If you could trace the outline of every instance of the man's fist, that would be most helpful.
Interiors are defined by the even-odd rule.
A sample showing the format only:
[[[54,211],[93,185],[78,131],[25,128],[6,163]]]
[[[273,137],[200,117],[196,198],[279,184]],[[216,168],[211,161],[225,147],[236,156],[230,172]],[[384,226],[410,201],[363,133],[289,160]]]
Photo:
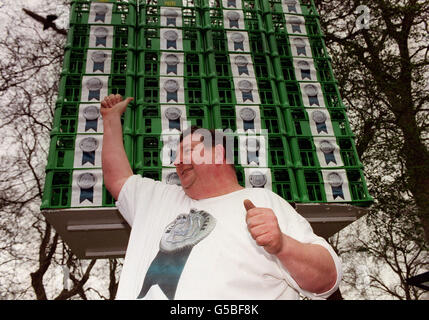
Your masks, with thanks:
[[[283,244],[283,235],[279,227],[277,219],[273,211],[268,208],[256,208],[254,204],[249,200],[244,200],[244,205],[247,212],[246,217],[247,226],[250,233],[253,238],[259,246],[263,246],[268,253],[276,255],[282,250]]]
[[[120,116],[125,112],[126,108],[131,101],[135,99],[133,98],[128,98],[125,100],[123,100],[121,95],[118,94],[114,95],[112,94],[107,97],[105,97],[101,103],[101,106],[100,111],[103,117],[105,117],[111,114],[117,114]]]

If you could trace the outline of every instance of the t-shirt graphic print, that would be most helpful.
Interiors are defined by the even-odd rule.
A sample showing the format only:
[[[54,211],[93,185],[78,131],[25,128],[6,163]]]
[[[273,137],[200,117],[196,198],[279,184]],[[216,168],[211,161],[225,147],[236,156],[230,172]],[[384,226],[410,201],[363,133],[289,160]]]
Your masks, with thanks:
[[[141,291],[137,298],[138,299],[144,298],[148,292],[153,286],[157,286],[166,296],[170,300],[174,299],[178,283],[183,270],[193,247],[209,235],[216,225],[216,219],[207,212],[195,209],[191,209],[188,214],[181,214],[165,228],[164,232],[161,239],[158,253],[152,262],[146,274]]]

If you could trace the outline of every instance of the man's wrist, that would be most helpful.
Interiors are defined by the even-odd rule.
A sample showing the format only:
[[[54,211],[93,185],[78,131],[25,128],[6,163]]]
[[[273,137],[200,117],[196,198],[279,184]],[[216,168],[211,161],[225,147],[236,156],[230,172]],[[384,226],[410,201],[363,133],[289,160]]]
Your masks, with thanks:
[[[102,116],[103,121],[103,125],[105,129],[111,129],[118,128],[122,129],[121,116],[122,115],[116,112],[112,112]]]
[[[289,248],[289,239],[291,238],[284,234],[282,234],[282,237],[281,242],[282,242],[280,251],[276,254],[275,254],[277,258],[281,261],[282,261],[285,259],[287,259],[289,252],[288,254]]]
[[[116,121],[116,120],[121,118],[121,114],[118,112],[111,111],[105,114],[102,114],[102,117],[104,122],[109,121]]]

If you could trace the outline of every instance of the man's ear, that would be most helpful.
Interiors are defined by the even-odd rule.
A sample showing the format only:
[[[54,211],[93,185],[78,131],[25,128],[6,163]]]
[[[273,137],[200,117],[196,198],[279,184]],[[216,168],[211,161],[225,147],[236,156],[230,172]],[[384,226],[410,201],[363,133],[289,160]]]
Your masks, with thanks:
[[[215,164],[224,164],[225,162],[225,150],[221,144],[217,144],[214,149],[215,153]]]

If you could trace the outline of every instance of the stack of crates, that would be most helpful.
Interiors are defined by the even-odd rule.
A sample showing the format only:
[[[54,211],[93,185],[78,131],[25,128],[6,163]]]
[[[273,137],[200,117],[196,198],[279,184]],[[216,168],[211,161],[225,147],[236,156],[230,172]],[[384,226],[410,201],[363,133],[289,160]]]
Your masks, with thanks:
[[[358,158],[353,135],[348,122],[345,107],[342,102],[332,69],[331,60],[327,53],[317,13],[312,0],[261,0],[271,55],[277,80],[277,86],[282,102],[282,113],[287,129],[287,139],[292,155],[293,169],[299,193],[299,201],[305,203],[329,203],[342,202],[363,206],[369,205],[373,200],[368,193],[363,173],[363,167]]]
[[[208,80],[210,95],[210,104],[215,128],[230,129],[234,136],[234,160],[240,184],[246,187],[265,188],[272,189],[287,200],[298,201],[298,194],[291,167],[291,155],[285,135],[286,130],[282,115],[274,71],[270,59],[265,29],[258,0],[226,0],[220,1],[204,0],[203,15],[208,71]]]
[[[48,162],[46,168],[46,177],[45,190],[41,209],[114,207],[114,200],[104,186],[101,165],[101,152],[103,140],[103,123],[100,113],[100,103],[104,97],[113,94],[120,94],[124,96],[134,96],[136,37],[135,29],[137,12],[135,2],[131,0],[103,1],[89,1],[75,0],[71,5],[70,28],[65,49],[65,54],[54,118]],[[125,150],[131,165],[133,160],[134,109],[131,105],[122,117]]]
[[[104,96],[118,93],[125,97],[135,97],[122,118],[125,149],[134,173],[172,184],[180,184],[174,165],[180,133],[190,124],[210,129],[230,129],[234,142],[234,160],[240,184],[246,187],[269,188],[288,201],[306,203],[348,203],[365,207],[371,203],[354,140],[325,45],[316,9],[312,0],[141,0],[91,1],[73,0],[69,31],[49,154],[43,209],[114,207],[114,200],[103,185],[101,154],[103,126],[99,108]]]
[[[201,7],[198,1],[188,0],[139,0],[138,32],[138,46],[136,90],[137,106],[135,116],[135,161],[134,168],[135,172],[143,176],[174,184],[180,184],[174,165],[178,142],[180,134],[188,125],[197,125],[201,127],[208,128],[212,126],[209,108],[209,99],[206,81],[206,67],[204,57],[204,48],[201,15]]]

